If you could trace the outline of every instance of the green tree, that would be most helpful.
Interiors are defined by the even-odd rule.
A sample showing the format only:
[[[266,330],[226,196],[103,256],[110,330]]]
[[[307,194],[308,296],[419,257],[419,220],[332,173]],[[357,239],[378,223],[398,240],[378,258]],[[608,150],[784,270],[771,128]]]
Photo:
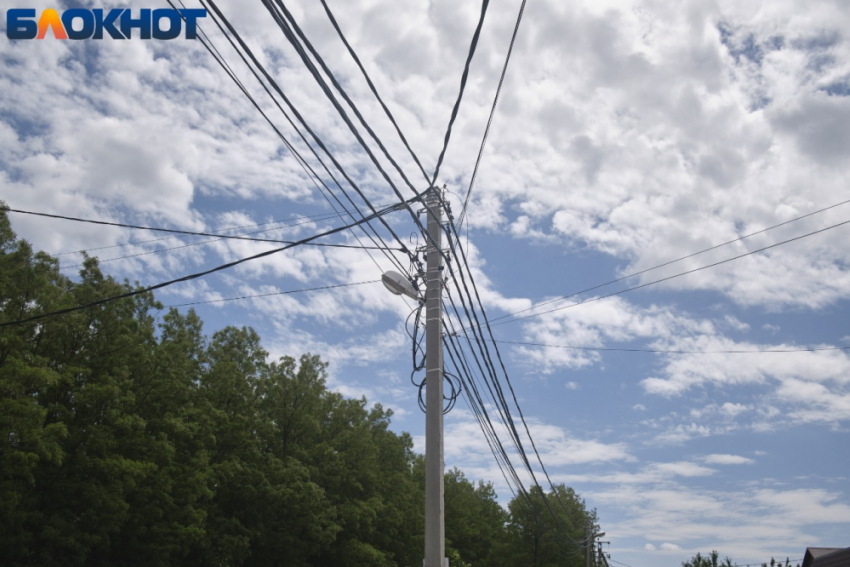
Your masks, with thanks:
[[[769,563],[765,562],[762,563],[762,567],[793,567],[793,564],[791,563],[790,558],[786,557],[786,559],[784,563],[781,562],[772,557]],[[799,562],[795,567],[800,567]]]
[[[480,481],[477,485],[466,479],[465,474],[456,467],[445,473],[445,516],[447,548],[457,550],[458,558],[476,567],[483,567],[499,564],[500,558],[490,554],[504,538],[507,514],[498,503],[493,485]]]
[[[682,563],[682,567],[733,567],[732,561],[728,556],[724,558],[724,560],[720,561],[718,552],[716,550],[712,550],[710,554],[702,555],[699,552],[689,560]]]
[[[0,564],[60,566],[222,566],[267,567],[410,566],[422,564],[424,522],[424,458],[414,453],[411,436],[390,430],[391,411],[364,399],[350,399],[327,389],[327,364],[311,353],[270,362],[257,333],[249,328],[226,327],[206,337],[196,312],[164,311],[151,293],[28,323],[0,328]],[[596,521],[571,489],[556,487],[557,499],[536,489],[510,503],[508,513],[499,506],[491,483],[471,483],[459,469],[451,469],[445,476],[447,555],[455,567],[575,566],[573,540],[581,540],[586,520]],[[96,259],[87,257],[77,279],[60,274],[58,261],[17,239],[4,213],[0,210],[0,322],[8,322],[121,294],[134,288],[101,273]]]
[[[191,477],[204,471],[193,462],[194,452],[178,448],[191,437],[185,427],[193,383],[184,376],[157,372],[158,344],[154,318],[147,314],[158,306],[150,293],[27,324],[3,328],[0,337],[0,410],[4,435],[0,455],[4,509],[2,537],[5,564],[94,565],[167,564],[190,548],[202,528],[203,514],[197,510],[207,487]],[[25,241],[15,241],[4,215],[0,224],[0,289],[3,321],[13,321],[46,311],[89,302],[132,289],[103,275],[93,259],[86,260],[77,283],[59,273],[57,260],[33,251]]]
[[[500,552],[509,566],[552,567],[579,567],[584,564],[585,550],[583,543],[586,537],[586,526],[590,524],[592,530],[597,528],[595,511],[587,511],[584,503],[572,489],[560,484],[555,486],[553,492],[545,493],[538,487],[534,487],[526,493],[518,495],[509,504],[510,517],[507,524],[507,539]]]
[[[268,398],[274,369],[266,363],[267,352],[261,348],[259,337],[252,329],[228,327],[214,334],[206,353],[207,365],[200,381],[202,402],[210,421],[211,445],[210,459],[213,484],[213,496],[208,504],[207,544],[197,563],[207,564],[272,566],[276,565],[309,566],[309,557],[332,542],[338,529],[333,520],[335,514],[325,492],[312,480],[309,468],[298,459],[275,453],[269,441],[270,434],[275,428],[274,416],[265,411],[274,403]]]

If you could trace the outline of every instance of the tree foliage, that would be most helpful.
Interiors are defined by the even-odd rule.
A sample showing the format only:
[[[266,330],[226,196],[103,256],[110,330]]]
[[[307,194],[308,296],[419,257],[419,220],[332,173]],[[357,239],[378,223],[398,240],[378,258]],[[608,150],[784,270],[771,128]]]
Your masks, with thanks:
[[[682,563],[682,567],[734,567],[733,561],[727,556],[721,562],[719,559],[719,554],[715,549],[708,554],[703,555],[699,552],[689,560]],[[761,567],[794,567],[789,558],[786,558],[785,563],[778,561],[772,557],[769,562],[763,562]],[[798,563],[796,567],[801,567]]]
[[[349,399],[326,388],[327,366],[316,354],[270,361],[258,335],[250,328],[225,327],[208,337],[196,312],[166,311],[150,293],[31,323],[0,327],[0,564],[67,566],[406,566],[421,565],[423,544],[424,458],[414,453],[410,435],[389,429],[392,412],[362,399]],[[556,526],[541,515],[542,495],[533,491],[530,509],[514,500],[506,511],[498,504],[492,483],[471,483],[459,469],[452,469],[445,477],[447,552],[453,566],[574,565],[558,558],[563,544]],[[57,260],[16,239],[5,215],[0,211],[0,322],[12,321],[122,293],[133,288],[102,274],[95,259],[87,259],[77,281],[61,275]],[[571,537],[579,539],[587,514],[574,492],[560,486],[569,512],[558,512]],[[529,551],[528,546],[539,540],[541,551]]]
[[[540,488],[534,487],[525,494],[519,494],[509,503],[509,516],[507,524],[507,542],[503,554],[509,561],[508,565],[535,567],[579,567],[585,565],[587,532],[597,528],[595,511],[587,511],[584,503],[572,489],[559,484],[549,493],[544,493]]]
[[[719,553],[714,549],[710,554],[702,555],[699,552],[689,560],[682,563],[682,567],[733,567],[732,560],[727,556],[721,562],[719,559]]]

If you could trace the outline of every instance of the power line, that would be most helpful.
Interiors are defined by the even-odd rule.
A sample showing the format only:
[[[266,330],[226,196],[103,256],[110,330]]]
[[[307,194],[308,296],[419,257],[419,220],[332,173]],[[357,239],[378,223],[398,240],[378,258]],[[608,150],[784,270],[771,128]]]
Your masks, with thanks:
[[[322,141],[310,127],[302,116],[287,97],[277,82],[259,62],[253,52],[233,26],[220,10],[214,0],[201,0],[204,5],[208,4],[212,10],[210,13],[218,26],[219,19],[226,26],[230,34],[224,34],[233,46],[233,43],[230,36],[236,39],[242,51],[237,50],[242,58],[247,63],[242,53],[244,51],[256,67],[262,73],[266,80],[280,97],[294,115],[304,129],[308,132],[315,142],[329,158],[337,169],[342,174],[346,181],[355,191],[374,214],[376,212],[374,206],[358,186],[345,171],[337,160]],[[358,213],[362,215],[357,207],[342,187],[331,174],[324,162],[319,158],[318,154],[308,142],[303,134],[295,125],[295,124],[284,111],[284,115],[296,130],[315,156],[320,162],[352,205]],[[384,219],[377,217],[394,238],[403,245],[404,244],[389,224],[388,225]],[[408,204],[396,190],[396,194],[400,199],[401,203]],[[274,7],[264,1],[267,8],[271,11]],[[272,97],[279,109],[283,112],[282,108],[276,100]],[[304,60],[305,56],[300,51],[298,45],[297,49]],[[310,65],[307,66],[316,77],[315,69],[310,69]],[[398,264],[398,261],[391,256],[391,260]],[[290,42],[294,41],[284,32]],[[264,89],[271,95],[263,82]],[[350,129],[354,127],[347,121]],[[336,105],[338,112],[342,110]],[[403,265],[399,267],[404,271]],[[378,164],[379,170],[383,171]],[[413,214],[407,205],[409,211]],[[343,116],[346,121],[347,117]],[[362,139],[359,141],[363,144]]]
[[[212,20],[257,81],[333,182],[361,217],[360,210],[301,131],[260,76],[260,72],[275,91],[279,93],[283,100],[319,144],[348,182],[354,186],[351,180],[314,133],[309,128],[274,80],[256,58],[223,15],[220,15],[245,52],[244,54],[226,31],[216,15],[217,10],[210,12]],[[277,126],[260,106],[232,70],[211,41],[205,41],[206,34],[202,34],[202,44],[243,93],[271,127],[294,156],[299,164],[333,209],[343,218],[331,201],[331,196],[337,203],[353,220],[356,218],[298,151],[286,138]],[[368,224],[359,227],[372,242],[377,245],[375,238],[384,243],[374,227]],[[404,268],[394,256],[383,251],[384,255],[404,273]],[[366,251],[376,266],[380,267],[369,252]],[[256,67],[248,61],[249,57]],[[389,229],[388,225],[382,220],[385,226]],[[171,0],[166,0],[173,6]],[[354,238],[359,240],[355,233]]]
[[[394,185],[383,170],[368,147],[364,142],[361,137],[340,105],[335,99],[329,88],[320,76],[310,60],[295,39],[294,35],[288,26],[291,24],[302,40],[322,67],[325,72],[329,77],[337,90],[346,98],[344,93],[335,81],[332,74],[322,62],[320,56],[311,47],[301,31],[300,32],[296,24],[286,9],[282,2],[278,1],[276,3],[284,14],[279,13],[277,9],[270,0],[266,0],[264,4],[275,19],[287,38],[297,50],[303,61],[308,67],[319,85],[327,97],[331,101],[346,124],[382,174],[390,186],[400,198],[400,195]],[[347,101],[354,111],[358,118],[373,138],[378,144],[385,155],[393,164],[410,187],[415,191],[404,174],[388,154],[383,146],[359,114],[356,109],[349,101]],[[421,224],[409,208],[408,210],[421,229]],[[526,458],[526,463],[533,477],[534,473]],[[514,434],[515,438],[519,439],[518,434],[514,428]],[[446,257],[447,261],[450,262],[450,258]],[[523,453],[520,443],[520,450]],[[510,424],[510,419],[508,416],[508,421]],[[480,297],[478,301],[480,306]],[[484,350],[486,353],[486,346]],[[489,353],[487,357],[489,360]]]
[[[3,211],[86,223],[142,230],[171,233],[183,235],[215,237],[215,240],[185,245],[190,246],[218,240],[228,239],[258,242],[288,244],[300,243],[302,241],[294,241],[275,239],[268,239],[234,235],[224,235],[213,233],[189,231],[127,224],[66,216],[8,208]],[[350,248],[361,249],[365,248],[387,250],[406,251],[406,248],[368,247],[360,245],[355,245],[328,243],[304,243],[308,245],[323,247]]]
[[[164,308],[172,308],[233,301],[274,296],[316,291],[364,285],[369,284],[376,283],[382,280],[371,280],[345,284],[341,284],[301,289],[242,296],[238,297],[227,298],[170,305],[164,306]]]
[[[457,261],[457,270],[450,271],[452,276],[459,275],[461,284],[470,302],[471,317],[456,277],[453,280],[458,290],[463,308],[469,321],[476,320],[471,330],[475,336],[476,343],[483,356],[499,400],[497,407],[501,407],[503,412],[502,416],[522,460],[534,484],[543,494],[543,501],[555,521],[560,525],[557,515],[552,510],[522,444],[522,440],[511,415],[508,405],[501,388],[493,361],[486,341],[480,340],[477,335],[480,325],[474,304],[477,303],[491,341],[495,340],[475,282],[470,273],[470,280],[475,296],[474,302],[467,286],[463,268],[470,269],[462,247],[453,245],[455,241],[459,242],[459,236],[450,213],[445,229],[449,237],[449,250]],[[557,501],[565,512],[569,512],[564,502],[560,499],[531,434],[499,350],[497,344],[493,343],[493,348],[525,432],[542,471]],[[581,544],[566,533],[564,535],[576,545]],[[456,253],[459,248],[460,256]],[[457,310],[452,301],[453,307]]]
[[[684,276],[720,265],[802,239],[845,225],[850,224],[850,219],[824,228],[801,235],[732,257],[707,265],[652,281],[598,297],[588,299],[568,305],[499,322],[492,324],[495,326],[514,322],[566,309],[612,297]],[[602,286],[596,286],[592,288],[564,297],[571,297]]]
[[[507,69],[525,8],[526,0],[522,0],[519,12],[510,43],[490,112],[469,185],[459,218],[458,226],[462,229],[468,204],[476,178],[478,169],[489,134],[490,129]]]
[[[208,240],[195,242],[173,247],[165,248],[112,258],[106,259],[99,259],[100,263],[110,262],[154,254],[208,244],[218,242],[227,238],[215,238]],[[312,243],[310,245],[340,248],[370,250],[376,249],[387,250],[388,248],[376,246],[356,245],[330,244]],[[255,239],[261,242],[288,243],[292,243],[292,241],[277,240],[269,239]],[[59,269],[69,269],[84,266],[84,263],[63,266]],[[254,234],[276,230],[279,228],[273,228],[246,234]],[[390,247],[389,250],[397,250]],[[399,248],[398,251],[404,251]]]
[[[338,104],[339,103],[335,103],[335,107],[336,106],[338,111],[343,118],[346,122],[353,133],[357,136],[359,141],[363,144],[362,140],[359,137],[350,122],[346,119],[344,114]],[[287,32],[282,19],[279,14],[276,18],[276,19],[283,30],[288,39],[290,39],[290,42],[293,42],[291,32]],[[326,86],[325,86],[320,81],[320,86],[323,86],[323,91],[324,89],[325,93],[332,102],[334,102],[332,96]],[[393,164],[402,176],[402,177],[408,184],[412,189],[412,185],[409,182],[404,175],[403,171],[400,170],[394,161]],[[305,54],[301,51],[299,49],[299,54],[300,52],[301,56],[305,63],[306,64],[310,65],[307,59]],[[325,71],[330,77],[332,81],[333,83],[334,81],[332,74],[328,71],[326,66],[322,66],[325,70]],[[406,145],[408,149],[412,154],[415,160],[419,163],[418,159],[416,159],[415,155],[412,151],[408,144],[404,144]],[[451,128],[451,124],[450,122],[449,128],[449,132],[447,132],[446,140],[446,144],[447,143]],[[384,107],[385,112],[387,112],[392,121],[392,119],[391,115],[385,105],[381,105]],[[452,121],[454,120],[454,116],[456,115],[457,106],[459,104],[459,100],[455,107],[455,111],[453,114]],[[270,3],[266,2],[266,5],[274,15],[274,10],[271,9]],[[313,52],[314,57],[316,57],[318,61],[320,59],[317,53],[316,54],[314,50],[310,50]],[[529,465],[527,460],[526,458],[526,463],[533,477],[534,474]],[[374,162],[374,157],[371,156],[371,152],[368,149],[364,144],[364,147],[370,155]],[[385,154],[389,159],[389,157],[385,150],[379,142],[379,144],[379,145],[384,152]],[[474,50],[474,46],[477,41],[477,36],[473,41],[473,45],[472,50]],[[465,84],[465,76],[462,82],[461,93],[462,94],[463,85]],[[479,27],[476,33],[476,36],[480,31],[480,23],[482,22],[479,22]],[[372,132],[370,131],[370,133],[376,141],[378,141]],[[519,447],[521,453],[525,453],[522,450],[521,443]],[[288,14],[286,14],[289,18],[292,23],[294,24],[294,22]],[[319,79],[316,73],[314,73],[314,77],[316,77],[318,82]],[[451,258],[446,257],[447,261],[451,262]],[[339,91],[340,89],[338,85],[339,84],[335,84],[335,85]],[[277,3],[283,8],[282,4],[283,3],[279,2]],[[364,126],[366,126],[368,131],[369,130],[368,125],[367,126],[364,122]],[[414,216],[414,220],[419,224],[417,219]],[[519,437],[516,435],[514,436],[518,441]],[[484,9],[486,9],[486,1],[483,8]],[[467,62],[467,70],[468,72],[468,67],[469,59]],[[303,39],[307,39],[303,37],[303,34],[300,34],[302,38]],[[427,174],[425,177],[426,181],[428,181]],[[357,116],[361,119],[361,122],[363,122],[362,117]],[[399,132],[402,137],[403,141],[404,140],[403,135]],[[397,123],[393,120],[394,123],[397,127]],[[360,114],[356,112],[356,107],[355,110],[355,114]],[[445,152],[445,146],[442,151]],[[308,43],[308,48],[310,48],[309,44]],[[349,101],[349,105],[352,106],[351,104]],[[482,21],[483,19],[483,13],[482,15]],[[435,179],[436,177],[436,171],[435,173]],[[487,355],[487,358],[489,358],[489,355]],[[508,417],[508,420],[510,420],[510,417]],[[296,31],[298,31],[297,28],[296,26]],[[441,155],[441,160],[442,158],[442,153]],[[515,434],[516,434],[516,431],[514,430]],[[457,289],[460,291],[460,288]],[[459,94],[459,98],[460,100],[460,96]],[[444,256],[445,258],[445,254],[443,254]],[[378,165],[377,162],[376,165]],[[471,53],[470,56],[471,58]],[[321,60],[320,63],[321,65]],[[390,159],[392,162],[391,158]],[[424,170],[423,173],[424,175]],[[470,298],[471,300],[471,295]],[[491,366],[492,368],[492,363]]]
[[[219,232],[264,226],[271,224],[278,224],[279,226],[261,231],[256,232],[267,232],[284,228],[301,225],[337,217],[339,213],[322,213],[315,215],[310,215],[298,217],[297,221],[289,222],[278,220],[255,224],[230,227],[219,229]],[[55,254],[56,257],[67,255],[84,253],[113,248],[138,245],[175,239],[180,237],[174,236],[160,238],[140,241],[128,242],[107,246],[63,252]]]
[[[740,350],[715,350],[711,351],[683,350],[644,349],[632,348],[613,348],[547,344],[543,343],[518,341],[500,340],[491,341],[491,342],[524,346],[532,346],[575,350],[609,352],[623,352],[642,353],[665,354],[755,354],[778,353],[816,352],[825,351],[835,351],[850,350],[850,346],[840,347],[818,347],[791,349]]]
[[[220,271],[230,268],[248,261],[261,258],[311,241],[323,237],[338,233],[374,219],[380,215],[384,215],[396,211],[410,203],[406,202],[394,205],[348,225],[341,226],[306,238],[294,243],[221,265],[211,269],[143,288],[88,303],[83,305],[41,314],[14,321],[0,323],[0,327],[21,324],[52,316],[69,313],[121,299],[128,298],[179,283],[196,279]]]
[[[765,562],[758,562],[760,563],[742,564],[734,564],[733,567],[760,567],[765,564],[770,565],[769,563]],[[624,567],[633,567],[620,561],[609,559],[611,562],[616,563]],[[800,561],[803,561],[803,559],[798,559],[790,560],[790,559],[786,561],[790,561],[792,563]],[[784,563],[777,562],[776,567],[784,566]]]
[[[764,565],[770,566],[770,562],[757,562],[759,563],[743,564],[744,565],[738,564],[734,564],[733,567],[760,567]],[[803,558],[791,560],[786,558],[786,561],[792,563],[805,560]],[[776,561],[775,567],[784,567],[785,564],[780,561]]]
[[[344,112],[339,105],[334,99],[328,88],[320,78],[317,72],[313,72],[314,77],[319,83],[326,95],[331,101],[337,109],[341,116],[348,126],[349,128],[367,152],[377,167],[380,169],[380,165],[376,161],[370,150],[368,148],[363,142],[356,130],[346,116]],[[278,23],[291,43],[296,47],[304,62],[308,67],[312,69],[312,64],[308,59],[305,54],[294,41],[294,37],[286,24],[283,17],[273,7],[270,1],[263,2],[275,18]],[[298,29],[297,26],[291,16],[286,12],[285,8],[279,0],[277,3],[281,8],[291,24],[295,27],[295,30],[306,44],[308,49],[310,49],[314,56],[323,68],[330,78],[335,87],[340,91],[344,98],[346,98],[344,93],[335,81],[333,76],[329,71],[326,66],[322,64],[320,56],[310,47],[309,43],[303,35]],[[410,183],[404,174],[388,154],[383,146],[362,118],[357,111],[349,101],[349,106],[351,106],[360,120],[381,148],[385,155],[393,164],[399,172],[402,177],[413,190],[415,191]],[[525,461],[533,478],[534,473],[530,466],[526,458]],[[395,187],[382,171],[383,174],[390,185],[395,191]],[[518,440],[519,436],[514,428],[514,438]],[[451,259],[441,252],[448,262],[451,262]],[[525,454],[520,443],[519,447],[521,454]],[[419,225],[418,219],[414,216],[414,220]],[[511,422],[509,415],[507,419],[510,425]],[[451,128],[451,124],[449,125],[449,132]],[[492,361],[489,366],[492,368]],[[489,354],[487,354],[487,359],[489,359]],[[389,112],[388,111],[385,107],[385,112]],[[408,150],[411,151],[408,144]],[[426,177],[426,181],[428,181],[427,176]],[[480,297],[479,299],[479,306],[480,304]],[[486,353],[486,346],[484,350]],[[448,133],[447,135],[447,141],[448,139]],[[445,152],[445,146],[443,150]],[[460,288],[458,288],[459,292]]]
[[[328,5],[326,0],[320,0],[332,25],[358,67],[363,75],[371,91],[376,98],[398,134],[404,146],[406,147],[427,181],[428,177],[421,163],[402,132],[391,112],[379,94],[373,82],[365,69],[356,53],[347,40]]]
[[[471,41],[467,57],[461,79],[458,95],[453,108],[446,132],[442,149],[439,156],[435,170],[430,183],[433,186],[436,181],[446,150],[448,146],[452,130],[464,92],[468,76],[471,61],[475,52],[481,31],[489,4],[489,0],[483,0],[479,20]]]
[[[646,269],[626,275],[621,277],[583,290],[542,302],[527,308],[494,318],[493,321],[496,321],[535,309],[545,305],[559,301],[632,278],[643,274],[705,253],[733,243],[739,242],[756,235],[764,233],[846,204],[850,203],[850,199],[840,202],[783,222],[710,247]]]
[[[388,151],[341,86],[325,63],[320,54],[315,50],[281,0],[274,0],[280,10],[269,0],[262,1],[283,32],[285,36],[295,49],[328,99],[333,105],[350,130],[399,199],[403,201],[403,197],[368,147],[344,110],[320,75],[302,47],[295,38],[294,30],[319,64],[334,86],[355,114],[362,125],[377,144],[384,155],[388,159],[405,183],[414,194],[420,194]],[[412,157],[419,167],[424,179],[429,186],[433,185],[421,165],[420,161],[413,151],[388,108],[383,102],[362,66],[361,70],[375,95]],[[430,239],[430,236],[414,212],[408,208],[413,221],[423,234]],[[336,25],[339,34],[355,61],[359,60]],[[474,37],[473,43],[467,64],[467,68],[477,41]],[[458,104],[465,85],[464,77],[459,95]],[[440,253],[448,262],[452,261],[441,249]],[[330,20],[335,23],[332,13],[326,7]],[[483,14],[476,33],[480,33],[480,27],[483,22]],[[481,9],[486,12],[486,0]],[[451,130],[450,123],[446,143]]]
[[[263,0],[263,3],[290,43],[296,51],[320,88],[381,175],[400,201],[404,202],[404,198],[359,132],[349,116],[335,96],[304,49],[305,45],[316,60],[337,90],[352,110],[359,121],[414,194],[421,197],[421,193],[409,181],[402,170],[340,85],[317,51],[315,50],[281,0]],[[424,233],[428,233],[412,209],[406,207],[416,225]],[[298,41],[299,37],[304,46]],[[367,203],[367,199],[361,195]]]

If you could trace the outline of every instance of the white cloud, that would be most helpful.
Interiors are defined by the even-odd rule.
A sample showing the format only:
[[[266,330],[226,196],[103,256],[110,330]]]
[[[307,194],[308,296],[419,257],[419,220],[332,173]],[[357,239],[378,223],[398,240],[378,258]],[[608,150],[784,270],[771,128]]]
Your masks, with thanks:
[[[669,473],[673,475],[686,477],[705,476],[712,475],[715,471],[712,469],[688,462],[675,462],[673,463],[662,463],[654,465],[657,470],[664,473]]]
[[[752,464],[756,462],[752,459],[742,456],[727,454],[713,454],[702,457],[703,462],[707,464],[722,465],[729,465]]]
[[[725,402],[720,409],[721,412],[731,417],[734,417],[738,415],[751,409],[751,408],[743,404],[729,402]]]
[[[741,321],[737,318],[731,315],[727,314],[724,318],[724,323],[734,330],[742,332],[748,331],[750,329],[750,325],[746,323]]]
[[[643,379],[642,384],[646,392],[667,397],[677,397],[694,388],[711,386],[728,387],[750,385],[766,389],[766,399],[787,406],[792,419],[802,422],[837,422],[850,419],[850,393],[847,388],[850,380],[850,357],[842,350],[823,350],[815,352],[766,353],[728,356],[706,354],[669,357],[662,376]],[[745,343],[737,343],[725,338],[704,336],[699,338],[678,340],[675,347],[685,350],[792,350],[800,348],[793,345],[756,345]],[[749,411],[748,405],[735,402],[726,402],[719,410],[731,419]]]
[[[576,438],[563,428],[543,423],[533,418],[525,417],[535,444],[544,464],[551,471],[565,467],[584,466],[603,463],[628,462],[634,460],[625,443],[606,443],[597,440]],[[457,408],[446,417],[444,440],[445,461],[448,467],[457,465],[477,478],[487,479],[495,482],[500,489],[507,490],[479,425],[468,411]],[[497,432],[521,478],[530,483],[530,478],[510,441],[509,433],[497,423]],[[527,437],[522,433],[521,438],[537,475],[541,474]],[[417,450],[423,450],[424,437],[418,436],[414,438]],[[488,409],[494,415],[493,408]]]
[[[676,484],[650,486],[614,486],[594,491],[595,500],[606,505],[624,506],[628,513],[606,528],[622,537],[633,537],[645,540],[673,542],[689,553],[684,560],[700,547],[717,549],[739,561],[757,561],[760,556],[794,556],[818,537],[808,533],[807,526],[817,526],[824,522],[836,522],[845,526],[850,520],[850,508],[837,493],[819,489],[805,489],[707,490]]]
[[[578,260],[570,271],[601,281],[645,269],[838,202],[846,190],[850,97],[838,94],[850,74],[847,12],[842,2],[608,2],[540,0],[526,12],[469,209],[470,264],[488,313],[502,314],[530,307],[533,300],[565,293],[567,267],[553,264],[503,279],[504,252],[527,240]],[[325,210],[323,198],[258,113],[195,42],[11,42],[0,36],[0,195],[15,207],[94,218],[208,230],[285,218],[307,206]],[[608,391],[616,403],[642,413],[587,434],[526,392],[537,419],[528,421],[545,461],[561,478],[601,484],[588,501],[614,503],[632,517],[611,522],[648,551],[662,550],[678,561],[708,539],[739,560],[760,561],[779,550],[812,543],[818,516],[843,527],[849,512],[843,499],[824,489],[740,491],[706,465],[726,465],[736,454],[646,463],[634,461],[641,438],[655,452],[696,438],[816,424],[838,427],[850,420],[850,360],[844,351],[750,355],[648,355],[621,376],[622,392]],[[705,351],[796,347],[810,343],[806,334],[781,316],[820,317],[850,297],[850,255],[845,227],[662,283],[642,291],[527,320],[521,339],[555,345]],[[476,15],[475,5],[442,0],[423,4],[374,0],[333,5],[350,40],[427,170],[438,154]],[[331,385],[339,391],[415,409],[415,393],[389,376],[347,378],[353,368],[391,367],[406,382],[410,345],[400,323],[413,307],[387,295],[379,285],[240,302],[240,320],[222,305],[223,321],[265,324],[273,353],[314,351],[331,361]],[[221,5],[296,103],[371,199],[380,204],[396,200],[303,70],[266,14],[227,0]],[[169,289],[162,297],[199,300],[374,279],[392,262],[357,251],[303,249],[267,258],[220,277]],[[462,195],[469,182],[517,7],[492,3],[439,181]],[[319,9],[305,2],[295,7],[309,35],[405,171],[417,171]],[[219,242],[103,264],[115,276],[154,282],[264,250],[264,244]],[[548,373],[590,397],[607,359],[591,350],[521,347],[509,372]],[[842,207],[633,278],[629,285],[651,282],[843,221],[848,207]],[[15,229],[38,247],[54,253],[136,241],[129,230],[14,218]],[[481,479],[500,479],[475,421],[457,410],[447,418],[446,457]],[[298,148],[313,159],[264,94],[258,101]],[[165,242],[98,252],[103,258],[148,252]],[[335,218],[272,234],[306,234],[338,222]],[[406,239],[413,224],[401,214],[391,224]],[[263,93],[238,63],[234,68],[253,92]],[[654,403],[635,403],[638,384]],[[558,373],[581,367],[581,381]],[[750,331],[748,342],[725,336]],[[698,488],[703,481],[723,487],[715,491]],[[775,334],[773,344],[765,343],[761,331]]]

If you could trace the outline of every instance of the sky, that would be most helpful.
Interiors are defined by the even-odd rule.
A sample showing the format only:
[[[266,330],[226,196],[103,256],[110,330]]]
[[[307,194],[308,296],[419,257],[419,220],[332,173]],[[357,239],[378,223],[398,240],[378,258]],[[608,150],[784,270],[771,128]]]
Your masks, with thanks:
[[[676,566],[696,552],[718,551],[738,564],[802,557],[807,546],[850,546],[850,247],[850,189],[850,4],[841,0],[528,1],[461,233],[479,290],[523,413],[552,480],[572,486],[598,514],[612,560],[635,567]],[[203,232],[258,225],[264,238],[300,239],[341,223],[271,127],[196,40],[56,41],[49,33],[46,40],[12,41],[0,34],[0,198],[14,209]],[[196,305],[209,334],[227,325],[255,327],[272,357],[313,352],[330,362],[329,387],[392,408],[394,430],[409,432],[423,451],[424,420],[411,381],[411,344],[403,326],[414,305],[374,282],[393,264],[378,251],[303,246],[156,293],[165,306],[341,284],[361,285]],[[426,170],[434,171],[481,4],[450,1],[329,0],[330,8]],[[148,286],[266,250],[275,245],[242,241],[191,237],[163,239],[166,235],[9,213],[15,230],[37,248],[59,256],[64,272],[74,278],[84,249],[101,260],[105,273]],[[310,124],[376,205],[398,201],[313,81],[261,4],[221,0],[222,10]],[[491,0],[439,179],[456,214],[466,194],[520,5],[517,0]],[[422,178],[316,1],[286,4],[389,151],[412,180]],[[446,417],[445,463],[494,484],[503,505],[511,496],[468,406],[461,400]],[[208,17],[200,23],[256,100],[299,151],[309,153]],[[731,241],[723,247],[525,312],[526,318],[501,317]],[[410,247],[423,244],[409,215],[394,212],[387,221]],[[348,231],[328,241],[367,245],[362,233]],[[42,9],[63,4],[17,0],[13,7]],[[168,4],[133,1],[120,7],[159,8]],[[784,226],[737,240],[789,220]],[[108,1],[87,7],[120,6]]]

